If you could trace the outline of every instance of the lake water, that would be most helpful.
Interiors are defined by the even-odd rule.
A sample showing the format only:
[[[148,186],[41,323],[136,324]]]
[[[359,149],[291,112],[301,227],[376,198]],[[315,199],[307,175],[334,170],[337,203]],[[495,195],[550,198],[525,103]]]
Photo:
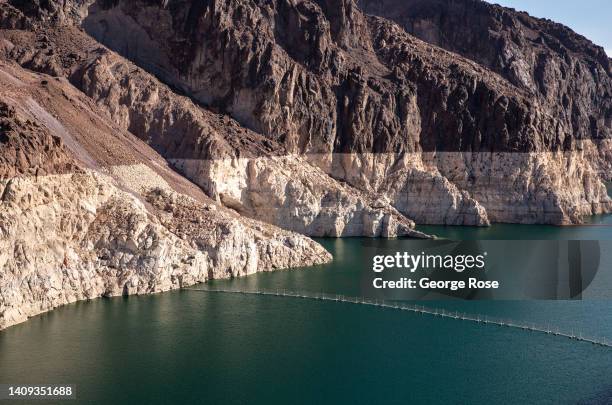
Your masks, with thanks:
[[[0,333],[0,383],[77,384],[78,400],[69,403],[127,404],[132,403],[165,404],[178,403],[243,404],[383,404],[432,403],[448,404],[563,403],[610,403],[612,396],[612,350],[548,335],[358,305],[287,298],[199,292],[183,290],[152,296],[105,299],[76,303],[42,315]],[[397,249],[409,241],[393,240],[348,239],[320,241],[337,257],[333,264],[306,269],[255,275],[243,279],[211,282],[210,288],[277,289],[362,295],[361,253],[375,245]],[[424,302],[425,305],[543,324],[612,339],[612,301],[598,299],[581,301],[465,301]],[[557,228],[539,232],[594,232],[590,228],[569,230]]]

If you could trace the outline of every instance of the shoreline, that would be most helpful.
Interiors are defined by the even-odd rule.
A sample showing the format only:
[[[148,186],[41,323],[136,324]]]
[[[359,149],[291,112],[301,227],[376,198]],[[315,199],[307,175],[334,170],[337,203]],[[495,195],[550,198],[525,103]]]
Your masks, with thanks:
[[[612,228],[612,214],[603,214],[605,215],[593,216],[609,220],[610,224],[592,225],[587,224],[579,225],[564,225],[560,226],[550,225],[503,224],[493,224],[488,227],[450,226],[443,225],[433,226],[427,226],[417,225],[416,230],[426,226],[429,232],[432,228],[450,230],[456,233],[462,233],[468,237],[463,240],[478,240],[488,239],[476,234],[470,234],[474,232],[479,233],[486,232],[493,233],[497,230],[501,230],[507,232],[504,228],[509,228],[512,232],[516,232],[516,228],[528,229],[552,230],[558,232],[564,230],[582,230],[595,229],[593,230]],[[179,291],[199,285],[206,285],[211,281],[223,281],[228,279],[218,279],[202,282],[196,282],[158,291],[154,291],[146,293],[124,294],[109,295],[76,300],[59,305],[47,310],[41,311],[20,322],[12,324],[0,329],[0,333],[5,330],[29,321],[32,319],[70,305],[81,302],[88,302],[101,299],[125,297],[143,297],[155,295],[168,292]],[[302,271],[305,269],[318,266],[303,267],[273,270],[272,272],[285,272]],[[318,243],[321,241],[331,241],[341,239],[361,239],[359,238],[334,238],[316,237],[311,239]],[[390,240],[415,240],[412,238],[369,238],[368,239],[381,241]],[[536,240],[529,238],[503,237],[505,238],[493,237],[492,239],[517,240]],[[240,276],[233,278],[240,279],[246,279],[261,272]],[[564,241],[577,239],[570,239],[560,238],[558,237],[546,239],[553,240]],[[515,233],[510,234],[518,237],[521,234],[532,235],[530,232],[522,232],[519,234]],[[595,239],[606,240],[606,238],[597,237],[599,238],[588,238],[583,240]],[[451,238],[445,238],[440,235],[434,235],[438,238],[443,239],[453,239]],[[607,237],[612,241],[612,233]]]

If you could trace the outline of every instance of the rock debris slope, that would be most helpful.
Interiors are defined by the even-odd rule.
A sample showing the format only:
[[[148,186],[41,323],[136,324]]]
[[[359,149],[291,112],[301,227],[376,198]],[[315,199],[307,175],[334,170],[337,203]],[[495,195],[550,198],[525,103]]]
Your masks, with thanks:
[[[201,190],[172,171],[164,160],[140,140],[105,118],[105,113],[64,79],[28,72],[17,65],[0,62],[0,127],[2,131],[0,139],[0,329],[25,320],[29,317],[66,303],[103,296],[154,293],[210,280],[245,275],[263,271],[321,264],[331,260],[330,255],[320,245],[301,235],[242,217],[206,196]]]
[[[490,29],[479,27],[464,56],[445,44],[416,39],[404,25],[381,17],[395,9],[410,14],[409,3],[342,0],[294,1],[209,1],[176,0],[168,2],[140,1],[88,2],[76,23],[94,37],[201,104],[226,113],[246,127],[282,144],[288,152],[301,154],[331,176],[364,191],[385,196],[397,210],[420,223],[482,225],[494,222],[545,223],[580,223],[582,216],[609,211],[611,206],[600,177],[609,177],[605,156],[609,155],[611,79],[608,60],[599,49],[565,28],[499,8]],[[471,10],[460,13],[454,3],[487,8],[480,1],[431,2],[457,20]],[[504,69],[486,61],[492,51],[507,59]],[[495,38],[513,37],[522,37],[499,50]],[[432,31],[444,33],[446,19],[431,21]],[[526,35],[544,37],[542,45],[533,45]],[[497,27],[499,34],[479,35]],[[521,19],[532,28],[521,29]],[[509,56],[508,48],[522,51]]]
[[[324,249],[306,236],[427,236],[413,230],[416,223],[485,226],[493,222],[567,224],[581,222],[584,216],[612,211],[603,180],[611,180],[612,74],[609,61],[602,49],[560,25],[473,0],[0,0],[0,329],[67,302],[109,295],[153,293],[217,278],[238,276],[260,271],[320,264],[332,259]]]
[[[335,180],[297,154],[289,154],[283,146],[241,126],[229,117],[203,109],[187,98],[176,94],[153,76],[123,59],[73,27],[50,28],[46,28],[30,35],[20,32],[7,33],[7,38],[15,45],[8,53],[10,58],[29,69],[66,78],[91,98],[110,120],[144,140],[211,197],[244,215],[312,236],[421,236],[413,230],[414,223],[396,210],[384,199],[372,193],[366,193]]]

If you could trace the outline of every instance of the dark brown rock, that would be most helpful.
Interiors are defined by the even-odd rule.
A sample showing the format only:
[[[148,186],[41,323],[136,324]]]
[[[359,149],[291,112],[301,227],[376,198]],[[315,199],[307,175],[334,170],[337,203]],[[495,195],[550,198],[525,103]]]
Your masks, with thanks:
[[[139,136],[215,198],[225,194],[225,204],[242,212],[271,200],[257,197],[254,204],[243,201],[247,195],[241,166],[232,160],[240,157],[263,158],[262,169],[280,155],[303,155],[300,159],[365,195],[379,195],[408,217],[423,223],[485,225],[491,222],[554,223],[580,222],[582,216],[610,211],[611,204],[600,178],[610,178],[610,68],[601,50],[564,27],[509,10],[472,1],[386,1],[326,0],[114,1],[71,0],[33,9],[14,0],[10,2],[29,14],[39,36],[54,33],[31,49],[18,37],[9,56],[29,69],[65,77],[104,108],[116,123]],[[106,49],[88,45],[70,26],[78,27],[168,85],[163,96],[153,104],[142,72],[110,57]],[[216,166],[226,180],[210,181],[211,167]],[[200,105],[172,102],[180,93]],[[294,180],[315,173],[306,170],[288,176]],[[218,191],[232,178],[232,192]],[[197,159],[224,161],[203,164]],[[109,72],[97,71],[98,63]]]
[[[567,27],[549,20],[534,18],[525,13],[475,0],[358,0],[365,12],[390,19],[398,23],[408,32],[428,42],[468,58],[501,75],[515,85],[533,94],[566,129],[565,133],[581,139],[597,139],[610,138],[612,134],[612,65],[603,48],[595,45],[590,41]],[[572,138],[565,138],[569,148]]]
[[[575,54],[586,40],[552,23],[547,25],[529,17],[498,8],[492,8],[500,31],[499,38],[480,35],[491,27],[478,27],[471,36],[455,34],[469,42],[448,48],[453,51],[462,46],[470,48],[464,59],[417,40],[386,20],[365,15],[352,0],[271,1],[260,4],[245,0],[214,2],[179,0],[160,8],[158,2],[121,1],[91,6],[83,25],[93,36],[205,105],[211,105],[233,116],[244,125],[285,144],[289,152],[336,152],[485,151],[525,151],[573,149],[577,139],[599,139],[610,137],[610,92],[609,61],[592,44],[579,54]],[[530,46],[525,43],[526,25],[557,45]],[[450,6],[440,5],[454,20],[463,15]],[[383,8],[388,14],[394,5],[404,11],[411,8],[404,3],[397,2]],[[500,55],[509,60],[498,66]],[[501,72],[506,80],[501,80],[495,72]],[[366,11],[374,7],[365,1]],[[511,54],[517,48],[522,54]]]

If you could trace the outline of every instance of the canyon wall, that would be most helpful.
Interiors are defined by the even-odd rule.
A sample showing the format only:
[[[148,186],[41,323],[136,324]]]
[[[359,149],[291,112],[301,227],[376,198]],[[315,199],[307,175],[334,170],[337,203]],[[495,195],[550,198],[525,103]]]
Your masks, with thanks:
[[[563,225],[580,223],[585,216],[612,211],[603,180],[612,179],[612,71],[604,51],[564,26],[475,0],[61,0],[0,0],[0,329],[66,303],[103,296],[153,293],[213,279],[326,263],[332,257],[308,236],[428,237],[414,229],[415,223],[484,226],[497,222]]]
[[[567,27],[549,20],[534,18],[525,13],[481,1],[469,0],[359,0],[358,4],[365,12],[384,17],[396,22],[408,32],[430,43],[463,56],[497,73],[516,86],[534,95],[563,125],[567,132],[577,139],[608,139],[612,133],[612,82],[610,78],[612,63],[602,47],[596,45]]]
[[[351,0],[275,1],[259,4],[250,1],[204,2],[178,0],[166,3],[151,1],[88,2],[78,23],[94,37],[207,108],[233,116],[239,124],[283,146],[287,153],[300,154],[332,177],[365,192],[381,195],[403,214],[419,223],[485,225],[491,222],[578,224],[582,216],[610,211],[611,205],[600,178],[610,178],[606,163],[584,159],[584,147],[599,149],[606,157],[611,130],[610,96],[612,83],[608,59],[589,42],[568,30],[503,8],[491,8],[492,22],[501,34],[492,37],[480,35],[482,23],[468,36],[473,42],[451,46],[421,33],[405,21],[412,10],[442,10],[457,20],[464,12],[441,1],[412,8],[400,2],[355,2]],[[481,170],[478,165],[497,157],[497,153],[518,155],[492,163],[497,169]],[[451,29],[449,21],[427,21],[431,31]],[[553,172],[552,169],[581,164],[584,170]],[[503,67],[487,54],[507,57]],[[396,182],[382,181],[392,172]],[[474,2],[454,2],[465,8]],[[528,156],[545,152],[546,158]],[[408,33],[413,33],[430,42],[419,40]],[[505,169],[518,175],[504,176]],[[515,47],[522,53],[508,54]],[[429,158],[440,152],[443,158]],[[471,52],[460,52],[462,46]]]
[[[29,317],[68,303],[105,296],[155,293],[211,280],[243,276],[259,272],[323,264],[333,259],[325,249],[307,237],[241,216],[210,199],[200,189],[171,170],[166,161],[140,140],[105,118],[105,113],[64,79],[29,72],[14,63],[0,62],[0,176],[0,329],[24,321]]]

